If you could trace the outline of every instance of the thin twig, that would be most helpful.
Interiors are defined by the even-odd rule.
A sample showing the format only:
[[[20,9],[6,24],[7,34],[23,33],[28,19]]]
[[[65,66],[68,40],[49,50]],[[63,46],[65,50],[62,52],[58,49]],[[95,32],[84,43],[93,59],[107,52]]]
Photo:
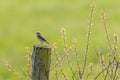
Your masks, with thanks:
[[[102,10],[101,13],[100,12],[101,16],[102,19],[103,23],[103,24],[105,31],[108,42],[109,48],[110,46],[111,53],[115,54],[114,53],[114,49],[113,51],[112,46],[108,32],[107,24],[106,23],[105,18],[105,14]]]
[[[105,30],[106,35],[110,49],[112,54],[110,55],[113,55],[113,59],[110,61],[109,62],[109,67],[110,67],[112,63],[113,65],[114,61],[117,62],[116,59],[116,54],[117,56],[116,52],[116,48],[117,40],[117,36],[115,34],[114,44],[113,48],[112,46],[109,35],[108,34],[107,23],[106,25],[105,19],[105,15],[103,11],[101,11],[101,16]],[[113,76],[113,69],[111,70],[112,74],[111,76]],[[112,68],[113,68],[113,67],[112,66]],[[106,72],[106,74],[107,74],[107,73]],[[114,75],[115,75],[115,74],[114,73]]]
[[[92,24],[92,20],[95,6],[95,4],[92,4],[91,7],[90,18],[88,28],[87,40],[86,45],[86,49],[84,62],[83,67],[82,74],[81,79],[83,75],[85,70],[87,61],[88,51],[89,44],[90,38],[91,28]]]
[[[89,71],[90,71],[87,75],[86,80],[88,80],[90,75],[92,74],[93,70],[93,64],[90,64],[89,67]]]
[[[109,69],[110,65],[106,70],[107,70],[105,77],[104,75],[104,80],[108,79],[107,78],[108,73],[109,71]]]
[[[115,71],[113,76],[113,80],[116,80],[115,78],[116,78],[117,71],[118,69],[119,63],[116,63],[116,66]]]
[[[70,59],[68,55],[68,54],[71,50],[71,48],[67,48],[66,39],[66,32],[64,28],[62,28],[61,33],[62,31],[62,36],[64,48],[65,56],[66,56],[69,67],[73,76],[72,78],[73,78],[73,80],[75,79],[74,78],[77,79],[74,73]]]
[[[114,58],[113,61],[109,62],[108,66],[105,67],[102,71],[98,73],[94,80],[98,80],[97,79],[101,74],[102,73],[106,70],[109,69],[109,68],[115,60]]]
[[[100,62],[102,66],[102,70],[103,70],[105,66],[104,59],[102,52],[103,52],[101,47],[99,54],[100,60]],[[105,76],[105,73],[103,71],[103,76]]]
[[[56,59],[58,63],[62,74],[65,80],[69,80],[68,77],[64,71],[63,71],[61,62],[57,54],[56,48],[56,44],[54,44],[53,47],[53,51],[55,54]]]
[[[51,71],[55,69],[55,68],[59,66],[59,63],[57,63],[48,71]],[[65,55],[65,53],[60,59],[59,57],[59,61],[62,61],[64,59]]]
[[[78,53],[76,46],[76,41],[74,37],[73,42],[73,46],[75,55],[77,66],[79,75],[79,79],[81,79],[81,72],[79,60]]]
[[[108,66],[104,68],[101,72],[100,71],[94,79],[94,80],[98,80],[97,79],[101,74],[102,73],[107,69],[108,69],[111,64],[108,65]]]

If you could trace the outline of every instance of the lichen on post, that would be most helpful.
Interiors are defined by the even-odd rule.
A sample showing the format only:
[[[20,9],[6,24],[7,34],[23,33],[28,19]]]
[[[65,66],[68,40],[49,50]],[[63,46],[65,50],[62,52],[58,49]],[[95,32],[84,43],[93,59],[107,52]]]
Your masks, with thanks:
[[[32,55],[32,73],[31,80],[49,80],[49,73],[51,58],[51,47],[47,46],[34,46],[33,52]]]

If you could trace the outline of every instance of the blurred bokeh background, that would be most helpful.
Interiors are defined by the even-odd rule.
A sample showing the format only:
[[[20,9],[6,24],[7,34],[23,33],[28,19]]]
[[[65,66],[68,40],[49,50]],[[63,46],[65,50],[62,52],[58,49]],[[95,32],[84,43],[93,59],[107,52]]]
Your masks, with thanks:
[[[67,41],[68,45],[70,45],[72,41],[72,37],[75,37],[77,41],[77,46],[79,50],[83,53],[85,52],[86,38],[88,25],[90,10],[90,5],[95,2],[96,6],[93,18],[93,24],[91,32],[90,48],[89,52],[93,54],[89,54],[89,61],[96,63],[97,63],[96,55],[95,51],[100,49],[101,47],[105,48],[108,47],[107,41],[105,37],[105,34],[103,25],[100,16],[100,10],[103,10],[106,14],[107,20],[106,18],[107,25],[108,23],[109,32],[112,38],[114,33],[120,34],[120,28],[119,24],[120,18],[120,7],[119,9],[120,1],[118,0],[111,0],[107,1],[103,0],[55,0],[0,0],[0,80],[17,80],[17,78],[6,69],[2,62],[2,59],[7,59],[16,69],[20,70],[20,69],[25,67],[26,63],[25,64],[26,47],[29,47],[32,53],[32,51],[33,45],[37,45],[40,43],[39,42],[36,38],[36,34],[34,34],[38,31],[40,31],[49,42],[51,45],[56,42],[60,49],[62,48],[62,44],[61,33],[60,31],[63,26],[66,30],[67,36],[68,37]]]

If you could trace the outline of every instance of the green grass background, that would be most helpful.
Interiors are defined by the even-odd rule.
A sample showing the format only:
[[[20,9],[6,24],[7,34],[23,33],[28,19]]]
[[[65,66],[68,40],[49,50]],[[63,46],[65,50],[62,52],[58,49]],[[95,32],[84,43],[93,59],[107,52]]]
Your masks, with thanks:
[[[61,37],[61,33],[60,31],[63,26],[66,30],[67,36],[67,45],[71,45],[72,41],[72,37],[76,37],[77,41],[77,47],[82,57],[83,55],[84,57],[87,34],[88,23],[89,19],[90,10],[90,6],[93,1],[96,5],[93,18],[93,24],[91,32],[91,36],[89,52],[88,59],[89,62],[93,62],[94,64],[98,64],[98,60],[95,51],[98,51],[102,46],[106,51],[109,50],[109,49],[105,35],[104,29],[100,16],[100,10],[104,10],[106,14],[108,27],[110,35],[110,37],[113,37],[113,33],[117,33],[119,36],[120,32],[120,28],[119,24],[120,18],[120,10],[119,6],[120,2],[119,0],[105,0],[75,0],[0,0],[0,80],[18,80],[14,74],[11,74],[3,64],[1,59],[6,59],[13,65],[15,69],[20,70],[26,66],[25,59],[26,49],[24,48],[29,47],[30,47],[32,53],[32,51],[33,45],[37,45],[40,43],[39,42],[36,38],[36,34],[35,36],[36,31],[40,31],[51,44],[56,43],[57,43],[60,52],[61,49],[62,51],[63,46]]]

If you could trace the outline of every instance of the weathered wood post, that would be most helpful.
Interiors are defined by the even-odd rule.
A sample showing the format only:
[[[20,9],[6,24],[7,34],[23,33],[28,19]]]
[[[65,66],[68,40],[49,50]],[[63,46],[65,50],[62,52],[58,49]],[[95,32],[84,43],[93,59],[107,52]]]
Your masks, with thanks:
[[[49,73],[51,58],[51,47],[47,46],[34,46],[32,57],[32,71],[31,80],[49,80]]]

